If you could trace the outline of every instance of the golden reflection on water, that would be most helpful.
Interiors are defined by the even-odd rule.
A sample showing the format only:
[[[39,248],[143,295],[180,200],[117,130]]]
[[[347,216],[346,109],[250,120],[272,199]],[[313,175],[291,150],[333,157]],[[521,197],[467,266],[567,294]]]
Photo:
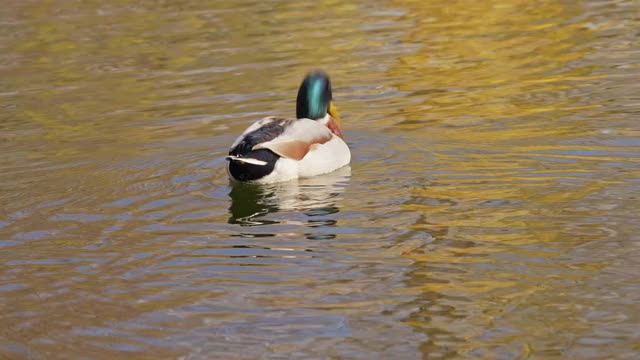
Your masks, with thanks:
[[[486,127],[503,118],[514,118],[549,112],[573,112],[594,107],[600,104],[580,104],[580,98],[571,97],[567,92],[586,80],[595,80],[601,77],[593,74],[594,65],[574,63],[586,55],[590,49],[582,45],[588,41],[592,32],[588,27],[588,20],[577,22],[573,20],[581,11],[578,6],[549,1],[538,4],[522,1],[512,1],[499,4],[492,2],[452,2],[446,6],[420,1],[396,1],[410,9],[407,16],[414,19],[415,25],[402,41],[419,44],[416,52],[402,57],[388,72],[398,89],[412,94],[428,94],[428,103],[417,104],[401,111],[406,120],[396,126],[408,130],[423,127],[426,120],[461,127],[481,121]],[[531,136],[529,129],[518,137],[518,127],[510,127],[507,133],[488,131],[476,133],[479,142],[496,140],[511,141]],[[447,137],[466,136],[464,131],[449,131]]]
[[[389,358],[633,358],[637,352],[640,297],[637,283],[638,229],[636,212],[640,174],[638,124],[638,3],[631,1],[527,1],[449,2],[398,0],[348,3],[330,0],[289,2],[132,2],[100,3],[35,1],[8,2],[0,14],[0,254],[0,358],[35,358],[237,358],[280,357]],[[223,158],[230,143],[249,123],[267,115],[293,115],[296,88],[305,72],[322,67],[331,74],[353,160],[350,168],[315,178],[273,185],[231,184],[225,175]]]

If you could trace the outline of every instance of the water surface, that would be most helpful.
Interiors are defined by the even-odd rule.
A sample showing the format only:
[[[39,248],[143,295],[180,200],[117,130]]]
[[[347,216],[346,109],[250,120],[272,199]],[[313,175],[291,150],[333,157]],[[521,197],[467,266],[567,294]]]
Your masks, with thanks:
[[[173,1],[101,2],[7,0],[0,14],[0,358],[66,359],[161,358],[205,359],[290,358],[406,359],[475,358],[518,358],[633,359],[640,353],[640,228],[637,210],[640,193],[640,7],[637,1],[468,1],[381,0],[344,3],[335,1]],[[227,147],[248,124],[266,115],[293,116],[297,86],[306,72],[321,67],[332,75],[334,94],[353,155],[351,166],[317,178],[264,186],[230,184],[223,168]]]

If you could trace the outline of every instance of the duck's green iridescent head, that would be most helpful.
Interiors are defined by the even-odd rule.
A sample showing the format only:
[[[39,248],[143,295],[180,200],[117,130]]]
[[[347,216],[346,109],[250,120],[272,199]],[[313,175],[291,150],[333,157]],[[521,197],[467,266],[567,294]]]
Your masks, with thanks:
[[[299,89],[297,97],[296,112],[297,119],[306,118],[314,120],[320,119],[325,117],[331,106],[332,96],[331,83],[328,75],[321,71],[315,71],[310,73],[306,76]]]

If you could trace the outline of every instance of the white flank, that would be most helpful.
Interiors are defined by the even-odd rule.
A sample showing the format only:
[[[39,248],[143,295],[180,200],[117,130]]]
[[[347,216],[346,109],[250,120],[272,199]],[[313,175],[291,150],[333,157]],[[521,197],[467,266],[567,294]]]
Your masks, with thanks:
[[[298,164],[298,171],[299,177],[309,177],[331,172],[340,168],[350,163],[351,158],[351,154],[347,145],[340,137],[333,135],[330,141],[323,144],[316,144]]]
[[[331,172],[343,167],[349,163],[351,159],[351,155],[347,144],[340,138],[334,135],[331,140],[323,144],[316,144],[312,150],[300,161],[284,158],[280,158],[276,163],[273,171],[268,175],[257,180],[258,183],[271,183],[285,181],[299,178],[310,177]]]
[[[299,161],[294,160],[285,158],[279,158],[276,162],[273,170],[270,174],[266,176],[256,180],[256,182],[261,183],[272,183],[290,180],[294,179],[299,177],[298,172],[298,165]]]

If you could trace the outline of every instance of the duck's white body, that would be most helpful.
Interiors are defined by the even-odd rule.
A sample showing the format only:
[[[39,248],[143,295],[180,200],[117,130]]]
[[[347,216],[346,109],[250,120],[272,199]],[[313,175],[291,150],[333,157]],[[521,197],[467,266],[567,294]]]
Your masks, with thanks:
[[[350,163],[350,153],[348,147],[344,141],[335,135],[329,142],[320,145],[315,149],[309,152],[302,160],[298,161],[291,159],[281,158],[277,161],[273,172],[257,181],[263,183],[270,183],[300,178],[310,177],[332,172]]]
[[[259,120],[246,129],[232,145],[228,156],[227,171],[232,179],[240,181],[252,181],[262,183],[271,183],[305,177],[310,177],[331,172],[349,164],[351,157],[350,150],[342,138],[342,134],[333,118],[328,113],[325,117],[317,120],[304,119],[288,119],[269,117]]]

